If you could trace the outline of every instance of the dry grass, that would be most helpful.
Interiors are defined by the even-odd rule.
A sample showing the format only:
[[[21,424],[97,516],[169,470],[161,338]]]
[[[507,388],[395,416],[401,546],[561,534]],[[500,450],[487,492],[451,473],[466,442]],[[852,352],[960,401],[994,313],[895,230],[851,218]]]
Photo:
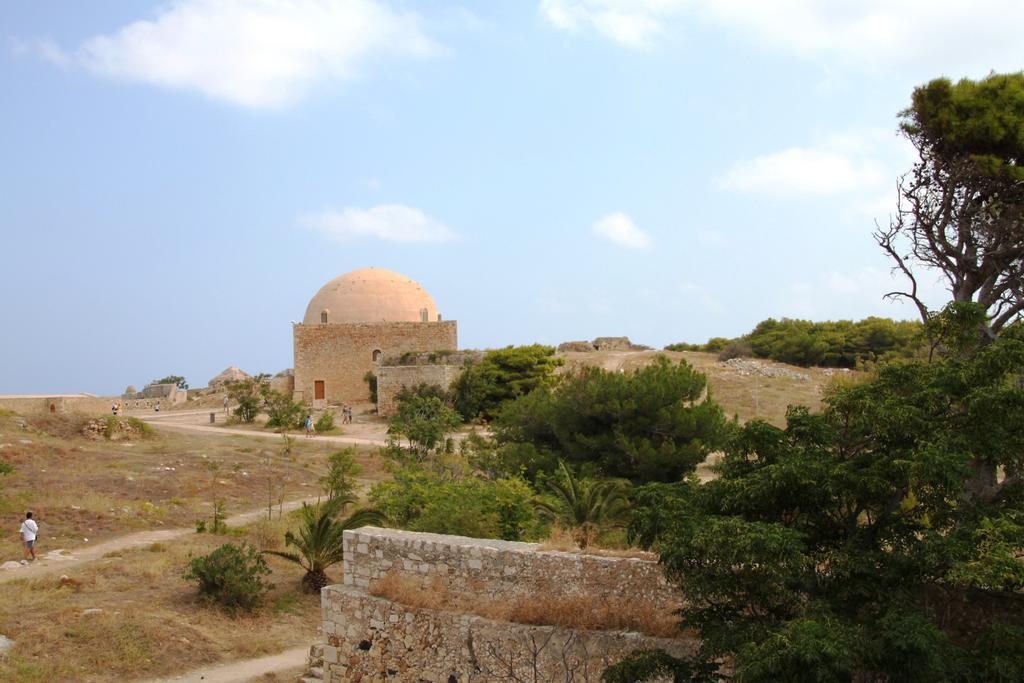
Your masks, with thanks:
[[[481,597],[468,598],[452,594],[443,584],[433,580],[425,586],[420,578],[398,573],[390,573],[370,585],[368,593],[417,609],[443,610],[476,615],[490,619],[525,624],[589,630],[619,630],[634,631],[657,637],[674,638],[681,634],[673,607],[651,605],[629,597],[557,596],[519,596],[513,599],[500,600]]]
[[[624,547],[609,547],[602,545],[605,539],[598,537],[598,545],[591,545],[584,549],[580,549],[573,538],[571,530],[554,523],[549,529],[547,538],[537,545],[539,551],[553,551],[609,557],[640,559],[654,561],[658,559],[656,554],[644,551],[636,548]]]
[[[775,363],[770,363],[808,375],[811,379],[803,380],[786,377],[772,377],[741,375],[730,367],[718,362],[716,354],[699,352],[644,351],[640,352],[600,352],[564,354],[567,368],[583,365],[594,365],[610,370],[630,370],[646,366],[658,355],[664,355],[674,361],[683,359],[708,376],[712,395],[730,417],[736,414],[742,422],[759,417],[779,426],[784,426],[786,410],[789,405],[804,405],[816,410],[820,407],[823,391],[837,376],[849,377],[857,374],[832,372],[819,368],[804,368]]]
[[[71,549],[86,542],[94,542],[139,530],[193,526],[196,519],[211,517],[213,496],[224,500],[229,515],[267,505],[269,481],[273,483],[273,503],[316,495],[319,491],[318,479],[326,470],[326,458],[337,446],[311,440],[296,442],[294,458],[283,456],[276,442],[239,436],[158,432],[148,438],[127,442],[91,441],[78,435],[83,418],[65,415],[47,415],[25,418],[29,428],[21,428],[22,419],[0,416],[0,458],[14,466],[15,472],[3,478],[0,514],[18,519],[26,509],[32,509],[40,523],[39,550],[44,553],[57,548]],[[379,458],[369,449],[356,456],[364,468],[363,481],[374,481],[388,476]],[[15,533],[0,535],[0,561],[21,558],[21,548]],[[212,474],[207,464],[220,462],[220,469]]]
[[[269,558],[274,586],[262,611],[234,619],[217,609],[199,603],[194,586],[181,577],[190,554],[203,554],[231,538],[196,535],[173,545],[156,544],[68,570],[78,585],[62,585],[57,575],[4,584],[4,600],[0,602],[0,631],[16,641],[16,647],[0,660],[0,681],[105,681],[171,675],[220,661],[251,658],[273,653],[314,640],[319,623],[319,600],[300,591],[301,568]],[[84,614],[85,610],[96,608],[103,612]],[[255,541],[251,535],[241,540]]]

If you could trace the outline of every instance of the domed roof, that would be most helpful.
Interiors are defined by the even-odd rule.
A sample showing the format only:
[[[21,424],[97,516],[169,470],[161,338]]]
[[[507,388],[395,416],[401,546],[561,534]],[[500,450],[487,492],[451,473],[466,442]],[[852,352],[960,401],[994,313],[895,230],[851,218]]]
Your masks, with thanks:
[[[386,269],[374,268],[365,268],[347,273],[330,281],[319,290],[308,305],[303,322],[308,325],[321,324],[325,312],[327,324],[369,322],[420,322],[437,320],[437,307],[431,296],[416,282],[398,273]]]

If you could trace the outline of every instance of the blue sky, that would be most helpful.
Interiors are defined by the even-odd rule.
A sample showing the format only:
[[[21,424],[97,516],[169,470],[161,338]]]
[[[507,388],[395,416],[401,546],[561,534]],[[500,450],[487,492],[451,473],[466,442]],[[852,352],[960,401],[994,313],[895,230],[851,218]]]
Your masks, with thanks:
[[[895,206],[895,182],[914,159],[894,130],[913,87],[941,74],[955,78],[1024,69],[1024,45],[1016,35],[1024,10],[1017,2],[840,2],[732,0],[514,0],[403,3],[380,0],[222,0],[37,2],[0,8],[0,231],[4,253],[0,277],[0,393],[73,391],[116,392],[170,373],[183,374],[197,387],[229,364],[270,373],[291,366],[291,326],[322,283],[365,265],[391,268],[420,281],[448,319],[457,319],[463,348],[624,335],[650,346],[741,334],[765,317],[856,318],[871,315],[912,318],[911,308],[881,300],[895,285],[870,232]]]

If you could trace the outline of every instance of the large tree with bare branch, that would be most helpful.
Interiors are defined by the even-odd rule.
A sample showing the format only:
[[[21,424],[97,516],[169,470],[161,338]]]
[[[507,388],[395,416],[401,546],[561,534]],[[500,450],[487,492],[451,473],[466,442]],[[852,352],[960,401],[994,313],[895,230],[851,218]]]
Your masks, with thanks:
[[[955,302],[975,302],[985,309],[989,319],[981,326],[984,337],[991,339],[1024,313],[1024,72],[1010,75],[992,75],[978,81],[964,79],[955,84],[947,79],[936,79],[914,90],[911,107],[901,113],[901,131],[916,149],[919,157],[912,170],[899,180],[899,206],[888,227],[877,230],[876,239],[908,281],[908,287],[889,296],[908,298],[916,304],[925,322],[932,314],[920,298],[919,283],[922,268],[942,272]]]

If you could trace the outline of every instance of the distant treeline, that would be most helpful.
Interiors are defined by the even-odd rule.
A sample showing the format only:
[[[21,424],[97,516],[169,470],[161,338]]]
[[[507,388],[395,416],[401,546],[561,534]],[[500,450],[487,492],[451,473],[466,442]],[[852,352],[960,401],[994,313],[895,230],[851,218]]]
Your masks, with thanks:
[[[862,362],[872,362],[880,359],[913,355],[922,345],[922,326],[919,322],[897,321],[886,318],[871,317],[858,321],[834,321],[816,322],[794,319],[767,319],[758,324],[749,334],[733,339],[714,337],[705,344],[678,343],[665,346],[668,351],[702,351],[719,353],[722,358],[750,356],[803,366],[816,366],[853,368]]]

